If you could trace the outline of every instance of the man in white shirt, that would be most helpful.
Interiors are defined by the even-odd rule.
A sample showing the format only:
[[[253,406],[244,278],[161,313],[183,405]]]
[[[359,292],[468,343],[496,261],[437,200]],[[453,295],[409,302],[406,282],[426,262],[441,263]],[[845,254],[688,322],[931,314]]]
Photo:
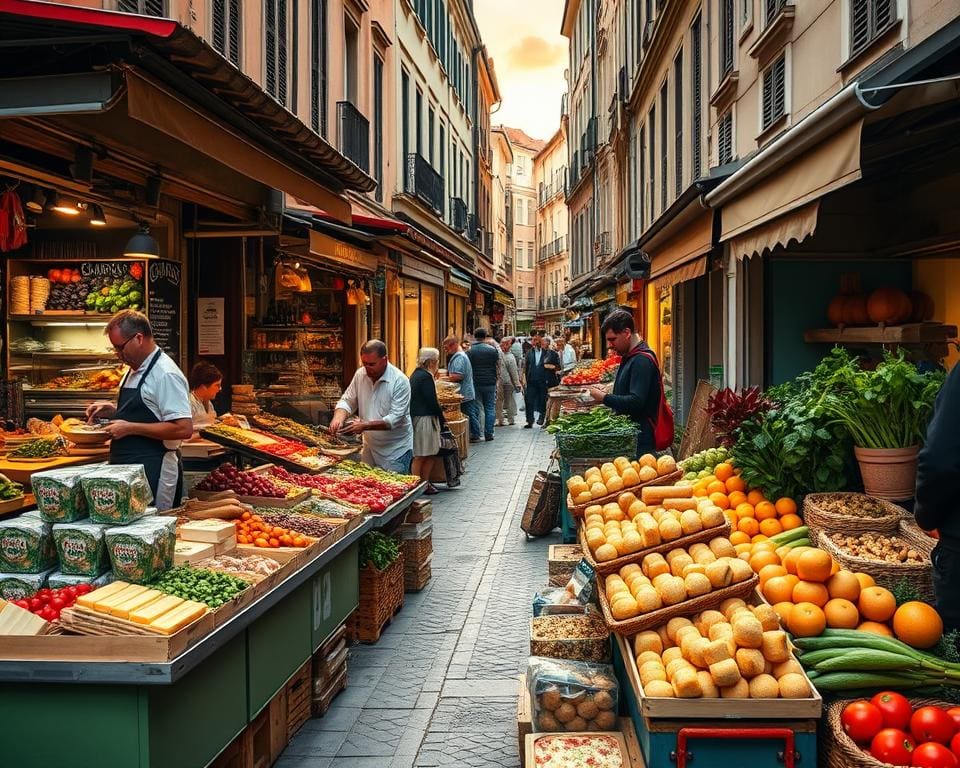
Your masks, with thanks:
[[[409,413],[411,392],[409,380],[399,369],[389,363],[387,346],[382,342],[374,339],[363,345],[360,352],[362,366],[356,373],[335,407],[335,412],[330,424],[330,433],[361,434],[363,441],[362,460],[369,464],[404,474],[409,473],[413,455],[413,429]],[[346,419],[355,413],[358,418],[345,425]]]

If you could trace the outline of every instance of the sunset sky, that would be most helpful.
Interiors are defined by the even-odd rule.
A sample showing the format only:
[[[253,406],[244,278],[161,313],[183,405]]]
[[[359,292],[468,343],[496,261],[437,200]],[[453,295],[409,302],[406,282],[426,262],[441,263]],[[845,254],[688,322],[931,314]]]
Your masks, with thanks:
[[[493,60],[503,101],[499,110],[491,115],[491,124],[521,128],[532,137],[547,140],[560,126],[560,99],[565,90],[563,72],[567,65],[567,40],[560,33],[563,0],[474,0],[474,11],[484,41]]]

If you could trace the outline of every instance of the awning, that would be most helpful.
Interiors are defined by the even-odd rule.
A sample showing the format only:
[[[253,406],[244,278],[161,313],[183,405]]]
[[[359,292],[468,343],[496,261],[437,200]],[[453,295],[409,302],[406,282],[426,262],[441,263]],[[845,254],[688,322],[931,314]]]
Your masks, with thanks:
[[[455,267],[451,267],[447,276],[446,291],[450,293],[466,298],[470,298],[470,293],[472,289],[472,280],[469,274]]]
[[[493,300],[506,306],[512,306],[514,301],[513,297],[507,293],[499,289],[494,289]]]
[[[695,203],[696,207],[682,227],[669,238],[660,243],[651,242],[645,247],[652,257],[650,279],[658,289],[669,287],[704,274],[706,267],[706,258],[712,247],[713,223],[713,212]]]
[[[801,207],[730,240],[730,253],[737,259],[750,258],[756,255],[762,255],[765,250],[770,250],[778,246],[786,247],[792,241],[800,243],[816,230],[820,201],[816,200]]]
[[[361,250],[316,230],[311,230],[309,234],[309,252],[311,256],[363,273],[372,274],[376,271],[378,264],[377,256]]]
[[[707,256],[700,256],[677,267],[650,281],[654,289],[659,292],[690,280],[700,277],[706,273],[707,261]]]
[[[417,258],[407,254],[403,254],[401,258],[400,270],[400,274],[406,277],[411,278],[443,287],[445,282],[445,277],[443,269],[437,265],[429,263],[425,260]]]

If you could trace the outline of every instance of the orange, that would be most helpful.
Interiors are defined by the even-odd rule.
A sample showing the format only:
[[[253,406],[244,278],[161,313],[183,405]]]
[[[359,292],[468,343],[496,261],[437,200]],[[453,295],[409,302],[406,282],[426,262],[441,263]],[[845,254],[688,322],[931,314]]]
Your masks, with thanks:
[[[754,553],[750,558],[749,563],[754,572],[759,574],[763,567],[769,565],[774,565],[780,567],[780,559],[775,553],[767,551],[760,551]]]
[[[735,510],[740,518],[746,517],[755,518],[755,509],[750,503],[746,502],[737,505]]]
[[[718,480],[714,480],[707,485],[706,489],[708,494],[719,493],[726,493],[726,487],[724,483]]]
[[[751,537],[751,543],[755,545],[755,544],[762,543],[768,540],[768,536],[764,535],[762,532]]]
[[[775,564],[769,564],[762,567],[758,572],[761,590],[762,591],[764,585],[772,578],[787,575],[786,569],[778,562]]]
[[[741,493],[745,491],[746,485],[743,479],[738,475],[734,475],[725,481],[727,492],[736,492]]]
[[[858,602],[858,608],[862,616],[869,621],[886,622],[893,617],[897,607],[895,599],[892,593],[883,587],[873,586],[862,590]]]
[[[826,586],[822,583],[800,580],[795,586],[792,592],[792,599],[794,603],[812,603],[819,607],[824,607],[830,598]]]
[[[780,520],[781,525],[785,531],[797,528],[803,525],[803,522],[799,515],[792,514],[788,514],[781,517]]]
[[[841,598],[835,598],[828,601],[824,607],[824,613],[826,618],[827,626],[832,628],[853,629],[857,627],[859,623],[859,613],[856,607],[851,601]]]
[[[794,603],[787,601],[774,604],[773,607],[779,618],[782,626],[786,627],[788,625],[790,617],[794,607]]]
[[[765,535],[761,538],[754,537],[754,539],[752,551],[754,553],[762,551],[775,552],[776,546],[773,542],[769,541]],[[779,556],[777,561],[779,562]]]
[[[788,553],[784,556],[782,556],[782,564],[787,568],[788,573],[795,574],[797,573],[797,561],[802,553],[812,548],[810,547],[795,547],[789,549]]]
[[[871,621],[863,621],[857,628],[858,631],[867,632],[884,636],[892,637],[893,633],[888,626],[882,623]]]
[[[852,572],[845,570],[841,570],[830,577],[826,584],[831,598],[840,598],[855,602],[859,600],[861,589],[860,582]]]
[[[729,538],[732,544],[736,545],[743,544],[750,544],[750,538],[747,534],[742,532],[737,529],[730,534]]]
[[[923,649],[932,647],[939,641],[943,634],[944,625],[940,616],[936,610],[928,604],[918,601],[909,601],[897,608],[893,618],[893,631],[897,638],[903,642],[914,647]]]
[[[783,602],[792,602],[793,589],[800,580],[794,575],[786,575],[769,578],[763,587],[763,596],[772,604]]]
[[[759,531],[759,525],[756,520],[751,517],[744,517],[738,521],[738,530],[750,536],[756,535]]]
[[[747,496],[747,500],[750,504],[755,506],[765,500],[764,496],[762,491],[758,489],[754,489],[749,492]]]
[[[707,496],[707,489],[706,491],[707,484],[698,482],[698,483],[694,485],[693,494],[696,497],[703,497]]]
[[[764,500],[755,505],[756,516],[758,520],[765,520],[777,517],[776,508],[771,502]]]
[[[782,516],[790,514],[797,514],[797,506],[793,499],[786,497],[782,497],[775,502],[775,507],[779,515]]]
[[[728,493],[728,497],[731,505],[731,508],[735,509],[739,505],[746,502],[746,494],[741,491],[737,490]]]
[[[828,553],[820,549],[810,548],[799,556],[796,562],[796,573],[803,580],[824,583],[830,578],[833,561]]]
[[[812,637],[820,635],[826,627],[826,618],[822,609],[818,606],[808,602],[802,602],[794,605],[788,621],[788,629],[795,637]]]
[[[729,500],[725,493],[721,492],[711,492],[708,497],[710,501],[722,510],[729,509]]]
[[[839,562],[835,561],[833,561],[831,569],[831,576],[832,576],[839,572],[841,569]]]
[[[783,531],[781,524],[777,519],[763,519],[760,523],[760,531],[767,536],[775,536]]]
[[[738,517],[735,511],[728,509],[723,512],[725,517],[730,523],[735,531],[738,521]]]
[[[876,585],[876,583],[872,576],[868,574],[860,572],[855,572],[854,574],[859,582],[862,590]]]
[[[714,468],[713,473],[718,481],[722,481],[724,482],[731,478],[734,474],[734,470],[733,466],[725,462],[717,464]]]
[[[747,543],[735,544],[734,547],[736,551],[738,556],[745,554],[749,555],[752,551],[752,543]]]

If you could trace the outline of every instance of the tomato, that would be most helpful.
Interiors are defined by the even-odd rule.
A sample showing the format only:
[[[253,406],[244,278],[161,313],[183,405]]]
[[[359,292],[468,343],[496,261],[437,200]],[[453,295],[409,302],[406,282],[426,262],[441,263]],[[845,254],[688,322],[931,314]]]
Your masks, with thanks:
[[[60,615],[53,609],[48,605],[44,607],[39,611],[38,615],[47,622],[52,621]]]
[[[911,754],[916,746],[913,740],[904,730],[892,728],[885,728],[874,736],[870,746],[870,754],[879,761],[905,767],[910,764]]]
[[[911,718],[910,725],[911,733],[918,744],[931,741],[943,744],[948,744],[957,730],[957,726],[953,719],[946,711],[935,706],[925,706],[916,710]]]
[[[883,717],[885,727],[906,730],[909,726],[911,716],[913,710],[907,698],[900,694],[892,691],[884,691],[877,694],[871,699],[871,703],[879,709]]]
[[[29,599],[29,610],[33,611],[35,612],[43,607],[44,603],[39,597],[34,597]]]
[[[69,586],[63,589],[70,598],[75,600],[78,594],[77,586]]]
[[[62,597],[55,597],[50,600],[49,606],[54,610],[59,611],[68,605]]]
[[[49,602],[52,596],[52,591],[48,588],[43,588],[38,591],[35,596],[42,600],[45,603]]]
[[[911,765],[920,768],[958,768],[958,759],[951,751],[941,744],[933,742],[927,742],[918,745],[913,752]]]
[[[77,596],[84,595],[90,593],[92,590],[91,584],[83,583],[79,584],[75,587]]]
[[[954,755],[960,758],[960,732],[952,738],[949,746]]]
[[[53,283],[59,282],[61,275],[61,269],[49,269],[47,275],[48,279]]]
[[[858,700],[847,705],[842,712],[841,721],[845,732],[856,742],[860,744],[869,743],[873,738],[883,727],[883,715],[877,707],[865,700]]]
[[[952,707],[946,710],[949,715],[953,718],[955,723],[957,724],[958,730],[960,730],[960,707]]]
[[[14,604],[26,610],[30,610],[29,600],[23,599],[19,599],[12,602],[15,603]]]

